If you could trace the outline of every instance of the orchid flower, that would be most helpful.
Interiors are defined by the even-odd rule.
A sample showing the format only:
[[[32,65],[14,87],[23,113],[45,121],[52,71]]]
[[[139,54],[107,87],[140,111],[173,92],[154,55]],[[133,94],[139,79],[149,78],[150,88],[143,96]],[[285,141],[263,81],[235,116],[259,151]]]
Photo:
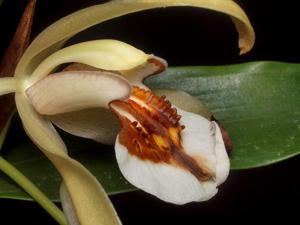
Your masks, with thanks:
[[[196,101],[183,92],[175,92],[176,98],[189,100],[171,104],[164,96],[159,97],[142,83],[147,76],[162,72],[168,66],[164,60],[141,51],[125,43],[115,40],[97,40],[80,43],[60,49],[65,41],[77,33],[100,22],[130,13],[159,7],[178,6],[189,6],[200,7],[225,13],[231,16],[239,35],[239,46],[242,54],[250,50],[254,42],[254,33],[248,18],[238,5],[230,0],[164,0],[118,0],[87,8],[74,13],[58,21],[47,28],[35,38],[22,57],[16,69],[14,78],[1,78],[0,94],[14,92],[17,108],[25,130],[33,141],[49,159],[61,174],[63,181],[60,192],[64,210],[70,224],[92,225],[97,224],[121,224],[105,192],[93,175],[78,162],[69,157],[63,141],[51,123],[75,135],[93,139],[102,143],[109,144],[115,142],[116,157],[121,171],[127,180],[137,187],[165,201],[177,204],[183,204],[193,201],[205,201],[215,195],[218,187],[226,178],[229,172],[229,161],[218,124],[190,111],[188,101]],[[72,65],[60,72],[54,72],[59,66],[67,63],[81,63]],[[116,117],[120,123],[121,130],[119,132]]]

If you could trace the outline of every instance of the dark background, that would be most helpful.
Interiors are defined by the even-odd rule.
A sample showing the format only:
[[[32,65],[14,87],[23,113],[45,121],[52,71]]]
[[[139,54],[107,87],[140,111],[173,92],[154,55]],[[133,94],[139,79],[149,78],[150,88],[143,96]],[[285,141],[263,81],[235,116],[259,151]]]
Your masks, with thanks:
[[[166,59],[171,66],[180,65],[210,65],[229,64],[261,60],[282,61],[300,63],[300,37],[298,33],[300,16],[297,10],[297,1],[287,0],[283,1],[251,0],[239,0],[238,2],[247,13],[256,32],[257,39],[254,49],[245,56],[238,56],[237,37],[232,24],[227,16],[206,10],[202,10],[191,8],[173,8],[161,10],[155,10],[130,15],[107,22],[95,28],[89,30],[80,35],[88,38],[91,32],[96,33],[96,38],[114,38],[130,43],[148,53],[153,53]],[[221,187],[218,195],[208,202],[188,204],[184,206],[176,206],[162,202],[145,193],[137,192],[113,196],[111,198],[124,224],[161,224],[165,223],[180,224],[201,224],[209,222],[215,223],[219,222],[258,223],[263,221],[280,220],[286,221],[299,218],[300,187],[299,174],[300,158],[299,156],[274,165],[252,170],[233,171],[225,184]],[[34,202],[27,202],[0,199],[0,224],[57,224]],[[38,0],[32,34],[33,37],[51,23],[65,15],[78,9],[104,1],[79,0],[75,1],[59,0]],[[0,10],[0,56],[3,54],[14,32],[27,1],[13,0],[5,0]]]

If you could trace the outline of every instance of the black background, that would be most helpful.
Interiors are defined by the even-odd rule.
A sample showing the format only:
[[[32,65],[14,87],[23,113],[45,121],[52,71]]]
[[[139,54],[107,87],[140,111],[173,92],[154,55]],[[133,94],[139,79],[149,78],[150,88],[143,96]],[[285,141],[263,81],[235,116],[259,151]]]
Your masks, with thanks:
[[[300,37],[298,33],[300,17],[296,1],[289,0],[281,1],[253,0],[239,0],[238,2],[247,13],[256,32],[257,39],[254,49],[245,56],[238,56],[237,37],[233,25],[227,16],[209,11],[190,8],[173,8],[161,10],[155,10],[130,15],[107,22],[82,34],[82,36],[89,38],[91,32],[96,33],[96,38],[112,38],[121,40],[134,45],[148,53],[153,53],[166,59],[171,66],[180,65],[211,65],[228,64],[262,60],[282,61],[300,63]],[[280,163],[262,168],[242,171],[233,171],[227,181],[221,188],[218,195],[208,202],[188,204],[184,206],[176,206],[162,202],[145,193],[137,192],[113,196],[111,198],[124,224],[162,224],[166,223],[179,224],[198,224],[219,222],[258,223],[262,220],[269,222],[273,220],[282,220],[286,222],[296,218],[296,224],[299,219],[300,183],[299,179],[300,157],[298,156]],[[57,224],[34,202],[27,202],[0,199],[0,224]],[[34,38],[42,29],[63,16],[78,9],[104,1],[38,0],[32,34]],[[19,0],[5,0],[0,10],[0,56],[3,54],[14,32],[27,1]]]

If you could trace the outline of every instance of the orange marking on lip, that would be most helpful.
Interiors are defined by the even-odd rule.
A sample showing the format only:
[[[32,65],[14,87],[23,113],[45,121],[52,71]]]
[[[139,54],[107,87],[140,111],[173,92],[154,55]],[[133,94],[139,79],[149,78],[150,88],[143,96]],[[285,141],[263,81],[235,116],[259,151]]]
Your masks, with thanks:
[[[120,121],[121,125],[121,130],[119,136],[119,142],[127,148],[129,153],[143,160],[149,160],[156,163],[165,163],[186,169],[201,181],[206,181],[214,178],[214,176],[204,163],[203,160],[195,159],[186,153],[181,143],[181,137],[180,132],[185,128],[179,122],[181,116],[177,114],[177,111],[166,98],[165,96],[159,97],[149,90],[145,90],[135,86],[132,89],[131,97],[126,100],[116,100],[111,103],[111,107]]]

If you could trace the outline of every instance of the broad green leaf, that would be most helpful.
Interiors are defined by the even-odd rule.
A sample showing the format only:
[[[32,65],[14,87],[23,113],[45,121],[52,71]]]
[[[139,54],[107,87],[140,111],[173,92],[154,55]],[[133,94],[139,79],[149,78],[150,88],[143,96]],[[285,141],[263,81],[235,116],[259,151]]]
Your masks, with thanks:
[[[183,90],[196,97],[204,103],[227,130],[233,142],[233,150],[231,156],[231,169],[238,169],[252,168],[271,164],[291,157],[300,153],[300,68],[300,64],[294,64],[270,62],[255,62],[238,65],[209,67],[185,67],[169,69],[166,73],[159,76],[153,77],[148,80],[147,84],[156,88],[173,88]]]
[[[146,84],[156,88],[165,88],[180,89],[187,92],[201,100],[213,112],[215,116],[228,131],[234,145],[231,157],[231,169],[239,169],[252,168],[267,165],[293,156],[300,153],[300,92],[299,88],[300,82],[300,64],[294,64],[271,62],[254,62],[239,65],[221,66],[181,67],[168,69],[165,73],[149,78]],[[18,119],[14,119],[3,148],[4,156],[41,188],[52,200],[58,200],[58,194],[60,178],[54,168],[25,135]],[[134,188],[126,182],[120,173],[114,157],[113,147],[102,145],[83,139],[73,137],[63,133],[63,138],[66,142],[71,155],[78,160],[92,172],[99,179],[105,190],[111,194],[134,190]],[[0,175],[0,197],[23,199],[31,199],[8,179],[4,175]]]

